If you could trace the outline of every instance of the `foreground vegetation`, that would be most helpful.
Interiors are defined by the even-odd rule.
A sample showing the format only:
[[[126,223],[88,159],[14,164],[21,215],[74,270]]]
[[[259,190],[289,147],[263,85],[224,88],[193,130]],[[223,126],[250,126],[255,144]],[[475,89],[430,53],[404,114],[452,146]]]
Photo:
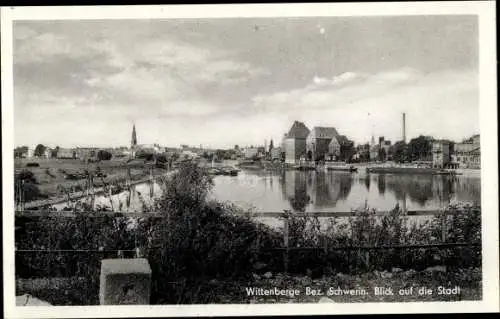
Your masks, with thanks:
[[[480,299],[481,267],[481,248],[465,247],[367,250],[361,249],[336,249],[342,247],[387,246],[440,243],[444,214],[415,225],[410,225],[397,206],[388,216],[376,217],[374,211],[367,209],[350,218],[331,218],[326,226],[317,218],[291,216],[289,222],[290,248],[307,247],[316,248],[305,251],[290,250],[287,263],[283,262],[283,233],[245,217],[235,216],[242,211],[231,204],[208,200],[208,195],[213,184],[211,178],[201,169],[188,163],[180,167],[178,172],[163,183],[163,195],[149,208],[161,212],[163,218],[89,217],[81,213],[74,218],[17,219],[16,249],[37,249],[80,250],[80,252],[20,252],[16,253],[16,278],[51,277],[83,277],[89,279],[77,287],[67,290],[28,292],[53,304],[98,304],[100,260],[104,258],[116,258],[118,249],[124,251],[125,257],[134,257],[136,247],[140,247],[141,254],[148,258],[153,272],[152,303],[263,302],[267,301],[248,297],[244,289],[247,285],[287,287],[294,284],[299,288],[311,284],[318,286],[339,285],[359,285],[368,288],[372,285],[393,280],[395,286],[448,285],[461,285],[463,294],[459,296],[448,296],[446,300],[461,298]],[[460,207],[466,212],[446,217],[447,242],[466,242],[481,243],[480,211],[467,207]],[[358,301],[381,300],[373,297],[356,299]]]

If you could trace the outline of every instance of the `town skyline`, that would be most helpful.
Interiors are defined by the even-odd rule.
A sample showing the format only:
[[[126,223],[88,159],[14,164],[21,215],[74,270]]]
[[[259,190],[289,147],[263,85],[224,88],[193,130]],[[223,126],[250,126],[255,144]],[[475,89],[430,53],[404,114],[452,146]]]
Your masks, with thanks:
[[[148,141],[140,141],[140,137],[136,137],[138,145],[157,145],[169,148],[181,148],[183,145],[194,148],[217,149],[233,149],[236,145],[240,148],[253,147],[260,147],[264,146],[269,147],[269,144],[272,140],[275,148],[281,145],[283,135],[281,139],[273,138],[264,139],[261,143],[248,143],[228,145],[221,147],[214,147],[209,144],[206,145],[202,144],[191,144],[183,143],[176,145],[168,144],[164,144]],[[79,145],[73,144],[49,143],[38,142],[31,144],[16,144],[15,147],[24,147],[22,146],[34,147],[39,144],[49,147],[74,148],[130,148],[130,135],[129,137],[129,141],[121,144],[110,145],[100,144],[83,144]],[[359,142],[352,141],[357,145],[371,144],[371,138],[373,137],[376,143],[378,143],[378,138],[383,137],[386,141],[390,141],[392,144],[403,140],[402,136],[399,138],[391,139],[386,136],[375,134],[368,140]],[[432,136],[437,140],[449,140],[455,142],[459,142],[481,134],[478,132],[472,132],[471,134],[467,134],[458,139],[454,139],[443,137]],[[421,136],[431,136],[422,132],[421,134],[413,136],[409,136],[406,133],[406,144],[412,139]],[[304,123],[309,129],[321,126],[310,126]]]
[[[302,121],[311,129],[315,126],[331,126],[358,144],[369,142],[372,136],[382,136],[392,141],[402,140],[400,114],[407,113],[407,140],[423,134],[458,141],[479,132],[478,41],[477,18],[473,16],[415,16],[411,17],[337,17],[157,20],[35,21],[15,21],[14,26],[14,124],[16,145],[45,144],[64,147],[83,146],[123,146],[129,144],[132,122],[137,126],[139,143],[170,145],[205,145],[211,148],[229,148],[235,145],[257,145],[271,139],[277,144],[294,120]]]

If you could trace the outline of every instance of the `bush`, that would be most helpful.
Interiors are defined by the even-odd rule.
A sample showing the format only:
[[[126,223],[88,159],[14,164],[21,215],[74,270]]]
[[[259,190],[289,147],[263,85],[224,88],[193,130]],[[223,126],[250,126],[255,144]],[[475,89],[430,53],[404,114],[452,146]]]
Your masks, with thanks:
[[[97,159],[100,160],[110,160],[112,158],[112,154],[109,152],[105,150],[99,150],[97,154]]]
[[[165,156],[167,155],[161,154],[156,156],[156,161],[160,163],[167,163],[168,161],[167,157]]]
[[[33,162],[28,162],[26,165],[26,167],[38,167],[40,166],[39,163]]]
[[[21,194],[24,202],[46,197],[41,192],[37,184],[38,184],[35,176],[33,172],[29,170],[23,170],[16,174],[15,173],[14,182],[14,194],[16,203],[21,200]]]
[[[147,161],[152,161],[154,158],[154,154],[152,153],[150,153],[144,150],[138,150],[136,153],[136,158],[143,159]]]

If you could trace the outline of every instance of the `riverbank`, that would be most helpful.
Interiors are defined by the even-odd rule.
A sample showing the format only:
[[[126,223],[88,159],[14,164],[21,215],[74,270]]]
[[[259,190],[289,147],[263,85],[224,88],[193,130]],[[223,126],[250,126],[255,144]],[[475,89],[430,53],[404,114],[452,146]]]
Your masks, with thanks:
[[[124,187],[127,180],[136,184],[148,179],[152,171],[154,177],[167,173],[168,169],[160,167],[155,167],[154,163],[136,159],[131,161],[124,159],[120,159],[88,163],[75,159],[36,159],[32,160],[20,159],[15,159],[15,172],[28,171],[32,173],[35,182],[34,185],[40,192],[39,198],[29,201],[26,208],[43,205],[35,202],[38,201],[43,202],[60,202],[67,198],[67,193],[80,196],[86,192],[88,186],[86,175],[88,173],[92,173],[94,191],[98,192],[106,185],[112,185]],[[27,163],[36,163],[40,166],[32,167],[27,167]],[[30,196],[24,196],[30,199]]]

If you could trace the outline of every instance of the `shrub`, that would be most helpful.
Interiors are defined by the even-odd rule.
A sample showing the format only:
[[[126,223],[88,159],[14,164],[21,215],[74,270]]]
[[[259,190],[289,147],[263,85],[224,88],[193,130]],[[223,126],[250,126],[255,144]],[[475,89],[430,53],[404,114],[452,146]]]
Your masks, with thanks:
[[[39,163],[35,162],[28,162],[26,165],[26,167],[38,167],[40,166]]]
[[[154,154],[141,149],[136,152],[136,158],[143,159],[147,161],[152,161],[154,158]]]
[[[162,163],[167,163],[168,161],[167,156],[163,154],[158,155],[156,157],[156,161]]]
[[[112,158],[112,154],[109,152],[105,150],[99,150],[97,154],[97,159],[100,160],[110,160]]]
[[[15,173],[14,182],[14,191],[15,201],[18,202],[21,198],[21,194],[24,202],[31,201],[37,199],[46,197],[41,192],[37,184],[38,184],[35,176],[33,172],[29,170],[23,170],[16,174]]]

